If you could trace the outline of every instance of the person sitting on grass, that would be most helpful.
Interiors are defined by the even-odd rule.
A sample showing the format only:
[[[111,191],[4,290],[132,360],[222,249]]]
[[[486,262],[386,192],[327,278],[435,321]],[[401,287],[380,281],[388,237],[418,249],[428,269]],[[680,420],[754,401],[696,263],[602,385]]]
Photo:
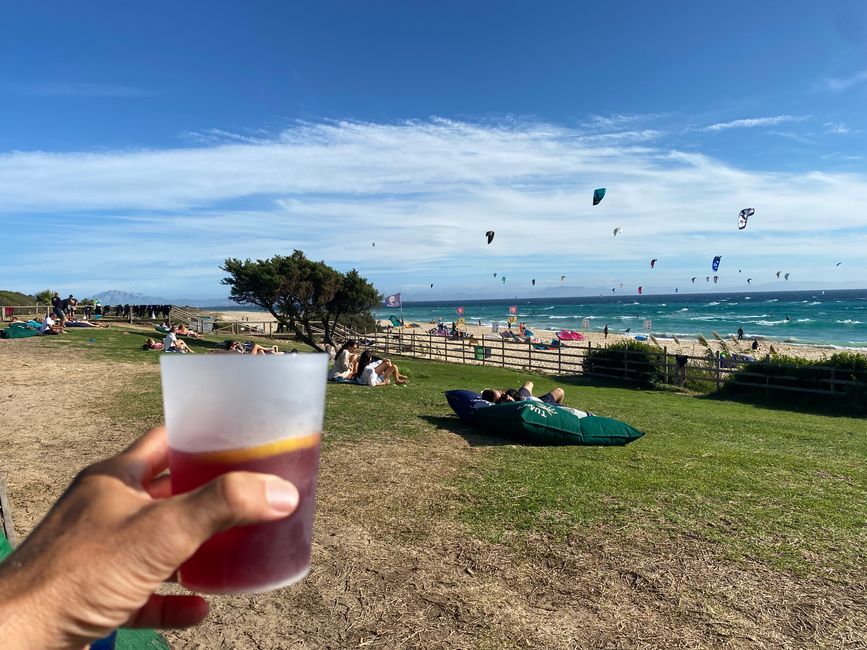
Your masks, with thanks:
[[[227,340],[223,342],[224,351],[229,352],[243,354],[263,355],[269,353],[265,348],[253,342],[249,342],[242,344],[236,340]]]
[[[191,352],[190,349],[183,340],[178,339],[176,331],[176,327],[172,326],[163,341],[163,349],[165,352],[184,353]]]
[[[151,338],[147,338],[145,343],[143,344],[142,349],[147,350],[163,350],[163,342],[157,342]]]
[[[482,399],[495,404],[523,401],[527,400],[532,401],[539,401],[556,405],[562,405],[566,394],[562,388],[557,387],[540,397],[533,396],[534,383],[531,381],[526,381],[519,390],[511,389],[504,390],[494,389],[485,389],[482,393]]]
[[[38,332],[43,335],[56,335],[61,333],[62,327],[56,323],[54,319],[52,319],[50,315],[47,314],[43,320]]]
[[[355,374],[356,374],[359,358],[357,341],[351,339],[347,339],[336,354],[334,363],[328,374],[328,380],[336,380],[338,377],[342,379],[347,380]]]
[[[405,376],[400,374],[398,367],[388,359],[382,359],[374,358],[370,352],[365,350],[361,355],[358,361],[357,370],[354,377],[359,384],[372,386],[373,387],[390,384],[391,377],[394,377],[396,384],[403,385],[407,384],[408,380]]]

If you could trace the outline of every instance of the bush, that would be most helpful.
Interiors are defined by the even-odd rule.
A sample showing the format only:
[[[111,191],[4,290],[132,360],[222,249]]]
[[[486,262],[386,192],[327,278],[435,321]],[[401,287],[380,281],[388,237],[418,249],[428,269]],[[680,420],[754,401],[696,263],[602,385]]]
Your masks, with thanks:
[[[771,395],[778,399],[787,399],[800,402],[817,402],[826,403],[831,400],[834,406],[839,406],[859,412],[867,412],[867,356],[846,352],[834,354],[829,358],[818,362],[802,358],[783,355],[772,355],[758,362],[746,365],[730,376],[723,390],[728,393],[758,393]],[[811,390],[832,390],[835,395],[782,390],[778,387]],[[836,380],[856,381],[862,384],[842,385],[831,383],[832,378]]]
[[[664,382],[665,375],[663,350],[657,346],[638,342],[622,341],[603,348],[591,348],[586,355],[584,362],[584,371],[589,374],[594,374],[621,377],[644,386],[648,386]]]

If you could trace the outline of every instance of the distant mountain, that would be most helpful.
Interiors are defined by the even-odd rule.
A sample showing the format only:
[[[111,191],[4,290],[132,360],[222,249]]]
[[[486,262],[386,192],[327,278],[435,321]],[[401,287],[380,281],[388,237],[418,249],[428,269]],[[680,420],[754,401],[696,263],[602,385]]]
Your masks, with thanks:
[[[139,293],[116,290],[109,290],[90,296],[104,304],[112,305],[123,304],[169,304],[183,306],[190,306],[202,308],[219,308],[235,305],[227,298],[172,298],[153,296]]]

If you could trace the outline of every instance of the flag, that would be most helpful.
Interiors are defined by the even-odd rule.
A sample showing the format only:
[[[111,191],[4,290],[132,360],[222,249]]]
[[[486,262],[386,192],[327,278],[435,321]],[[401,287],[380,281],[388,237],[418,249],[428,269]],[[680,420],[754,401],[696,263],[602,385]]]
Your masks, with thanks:
[[[401,293],[397,293],[387,296],[384,300],[384,306],[391,308],[397,308],[401,307]]]
[[[511,305],[513,306],[509,306],[508,311],[510,314],[515,315],[519,312],[518,311],[517,305]]]
[[[459,306],[456,308],[456,312],[458,316],[463,316],[464,314],[464,308],[463,306]]]

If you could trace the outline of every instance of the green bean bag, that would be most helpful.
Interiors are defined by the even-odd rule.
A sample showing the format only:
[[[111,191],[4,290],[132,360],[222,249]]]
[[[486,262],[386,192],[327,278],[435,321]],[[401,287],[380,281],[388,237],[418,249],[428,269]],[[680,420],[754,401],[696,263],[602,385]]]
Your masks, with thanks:
[[[642,437],[642,432],[619,420],[593,415],[579,417],[566,408],[536,401],[524,401],[507,403],[476,409],[474,416],[474,424],[489,433],[535,444],[548,445],[585,445],[620,446]]]

